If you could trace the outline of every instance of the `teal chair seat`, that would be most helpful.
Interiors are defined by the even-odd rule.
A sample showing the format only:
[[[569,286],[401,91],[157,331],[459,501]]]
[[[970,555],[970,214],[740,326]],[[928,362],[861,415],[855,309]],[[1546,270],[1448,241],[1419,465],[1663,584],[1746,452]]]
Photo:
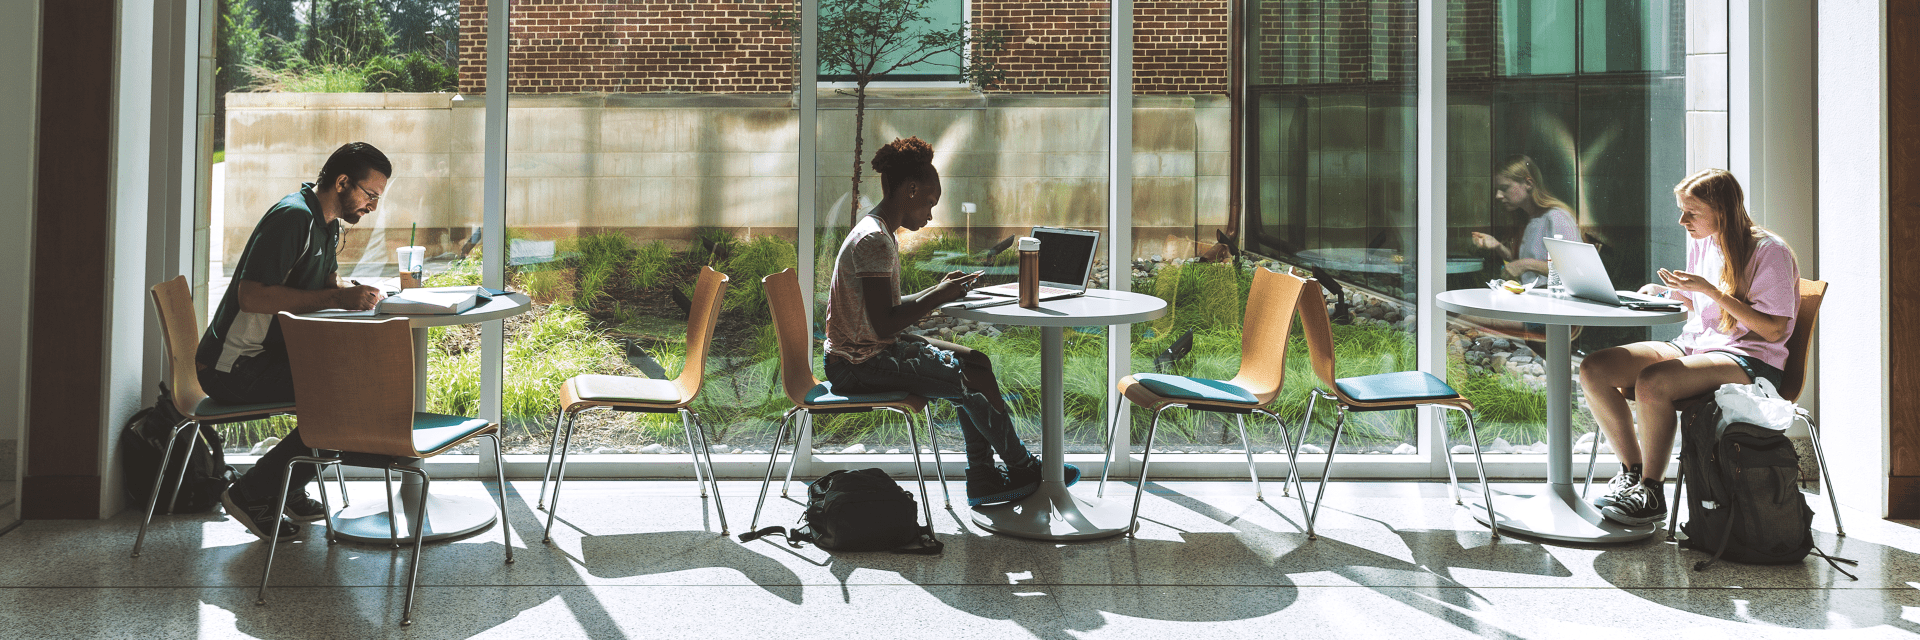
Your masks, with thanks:
[[[1224,381],[1154,373],[1136,373],[1132,377],[1146,389],[1160,396],[1182,400],[1217,403],[1238,404],[1258,404],[1258,400],[1253,393],[1238,385]]]
[[[680,389],[673,381],[608,375],[581,375],[573,378],[576,393],[581,400],[611,402],[674,404],[681,402]]]
[[[423,453],[437,451],[489,427],[490,423],[483,419],[423,412],[414,412],[412,437],[415,450]]]
[[[843,394],[835,391],[831,382],[822,382],[811,388],[805,395],[805,401],[810,404],[867,404],[894,403],[906,401],[911,395],[903,391],[857,394]]]
[[[1458,392],[1438,378],[1424,371],[1405,371],[1339,379],[1334,382],[1340,392],[1355,401],[1365,403],[1414,403],[1426,400],[1459,397]],[[1394,407],[1391,409],[1403,409],[1407,407]],[[1353,410],[1364,410],[1356,406]]]
[[[221,404],[209,397],[201,400],[194,406],[194,415],[204,417],[203,422],[212,423],[212,418],[231,416],[256,416],[282,413],[296,406],[293,402],[234,405]]]

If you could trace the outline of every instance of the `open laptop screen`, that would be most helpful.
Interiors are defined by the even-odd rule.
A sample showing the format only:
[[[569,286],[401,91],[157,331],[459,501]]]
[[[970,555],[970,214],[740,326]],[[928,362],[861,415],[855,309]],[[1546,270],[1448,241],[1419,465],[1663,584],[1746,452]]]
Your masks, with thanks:
[[[1054,286],[1085,287],[1099,236],[1098,232],[1069,229],[1035,227],[1032,231],[1032,236],[1041,241],[1039,279]]]

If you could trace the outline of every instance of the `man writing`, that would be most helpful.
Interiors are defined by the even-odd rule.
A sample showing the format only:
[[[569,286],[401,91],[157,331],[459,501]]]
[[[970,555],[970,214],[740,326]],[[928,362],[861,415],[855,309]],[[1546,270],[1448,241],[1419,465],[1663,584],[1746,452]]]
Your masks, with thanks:
[[[315,183],[306,183],[271,207],[255,227],[237,263],[232,280],[197,348],[198,382],[213,400],[230,405],[291,402],[295,399],[285,343],[275,318],[279,311],[302,313],[332,308],[369,310],[385,297],[377,288],[339,281],[336,253],[343,221],[352,225],[376,209],[392,171],[388,158],[370,144],[355,142],[341,146],[327,159]],[[322,504],[306,496],[304,487],[316,475],[312,466],[301,465],[288,472],[287,464],[292,457],[312,453],[295,428],[221,496],[227,512],[264,540],[273,535],[287,541],[299,532],[293,521],[310,522],[326,517]],[[291,473],[285,519],[273,511],[284,473]]]

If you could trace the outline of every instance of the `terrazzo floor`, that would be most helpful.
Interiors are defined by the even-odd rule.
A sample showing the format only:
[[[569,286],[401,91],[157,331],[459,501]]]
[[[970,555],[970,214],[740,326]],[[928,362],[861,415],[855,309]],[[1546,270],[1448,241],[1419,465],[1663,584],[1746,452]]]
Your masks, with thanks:
[[[0,537],[0,638],[446,637],[556,638],[1247,638],[1390,637],[1408,640],[1474,636],[1502,638],[1908,638],[1920,636],[1920,527],[1843,511],[1849,536],[1837,539],[1823,500],[1814,526],[1820,548],[1860,562],[1854,582],[1815,559],[1788,566],[1717,565],[1702,573],[1690,569],[1702,555],[1655,539],[1605,549],[1550,545],[1509,537],[1496,541],[1448,498],[1445,483],[1339,482],[1329,487],[1316,541],[1308,541],[1298,503],[1268,484],[1268,502],[1256,502],[1244,481],[1150,482],[1139,536],[1069,544],[1042,543],[985,534],[957,511],[934,510],[946,553],[933,557],[788,548],[777,537],[743,544],[721,537],[712,499],[701,500],[692,481],[580,481],[569,482],[551,546],[540,542],[545,513],[534,508],[539,481],[513,481],[507,499],[516,563],[505,565],[499,528],[426,548],[413,627],[398,626],[409,550],[342,542],[329,548],[317,523],[294,543],[282,543],[265,607],[253,604],[266,548],[220,513],[158,517],[141,558],[128,557],[140,516],[131,510],[109,521],[32,521]],[[758,482],[721,482],[731,532],[746,531]],[[774,497],[761,524],[791,524],[802,504]],[[490,484],[436,480],[434,492],[487,497]],[[350,482],[356,507],[381,502],[379,482]],[[1495,484],[1496,490],[1525,495],[1539,484]],[[1133,488],[1110,485],[1108,497],[1131,498]],[[1074,490],[1091,496],[1091,481]]]

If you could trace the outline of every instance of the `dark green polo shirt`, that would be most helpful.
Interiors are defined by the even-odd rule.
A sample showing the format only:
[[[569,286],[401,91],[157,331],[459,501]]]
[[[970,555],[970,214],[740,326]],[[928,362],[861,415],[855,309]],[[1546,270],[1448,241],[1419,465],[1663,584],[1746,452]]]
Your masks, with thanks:
[[[311,290],[335,288],[334,275],[339,269],[336,254],[341,228],[340,222],[323,223],[313,183],[304,183],[298,191],[288,195],[270,208],[257,224],[236,265],[231,282],[198,345],[196,362],[229,372],[236,358],[269,355],[285,360],[285,342],[273,315],[241,311],[238,300],[239,280]]]

